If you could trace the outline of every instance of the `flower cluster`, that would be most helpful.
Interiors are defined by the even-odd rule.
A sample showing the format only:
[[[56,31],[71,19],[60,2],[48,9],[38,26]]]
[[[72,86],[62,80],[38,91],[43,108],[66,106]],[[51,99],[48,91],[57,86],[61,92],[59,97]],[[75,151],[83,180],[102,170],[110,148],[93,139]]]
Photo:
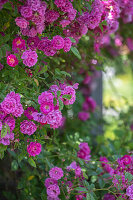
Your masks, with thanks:
[[[129,155],[124,155],[124,156],[120,158],[117,160],[117,164],[113,164],[111,168],[111,164],[107,163],[109,162],[107,158],[105,157],[101,157],[100,160],[103,168],[105,172],[107,172],[111,175],[110,179],[112,180],[113,185],[117,190],[119,195],[117,195],[123,199],[127,199],[127,195],[130,199],[133,199],[133,181],[131,177],[132,177],[133,171],[132,167],[133,163],[133,158]],[[110,198],[111,200],[115,199],[115,197],[114,196],[110,194],[106,194],[104,197],[105,200]],[[123,193],[121,195],[121,191],[125,192]],[[129,179],[129,178],[131,178],[130,182]],[[126,190],[126,194],[125,191],[125,189]]]
[[[42,34],[42,33],[45,28],[45,23],[44,25],[45,19],[45,15],[47,6],[45,2],[41,2],[40,0],[31,1],[33,0],[27,0],[25,5],[21,6],[20,11],[21,16],[16,18],[15,21],[17,26],[19,26],[23,35],[26,36],[30,37],[34,37],[38,34]],[[31,26],[29,25],[32,24]]]
[[[62,178],[63,176],[63,171],[62,169],[58,167],[53,167],[55,168],[51,168],[49,172],[49,174],[50,178],[47,178],[45,181],[45,186],[47,190],[48,199],[52,198],[54,199],[58,199],[58,197],[60,194],[60,189],[58,185],[58,180]]]
[[[24,111],[22,106],[20,102],[20,96],[19,94],[14,92],[10,92],[1,103],[0,106],[0,143],[2,143],[4,145],[8,145],[10,144],[10,140],[14,140],[14,133],[12,131],[14,130],[15,126],[15,121],[14,117],[20,117]]]
[[[40,109],[41,113],[35,112],[32,113],[32,116],[34,120],[42,124],[49,124],[51,128],[55,129],[61,126],[63,122],[63,119],[61,111],[59,110],[60,108],[60,103],[58,102],[62,102],[62,104],[67,105],[73,104],[75,102],[76,96],[74,86],[68,86],[65,84],[60,84],[59,86],[55,85],[52,85],[48,91],[42,92],[42,93],[38,98],[38,102],[40,105]]]

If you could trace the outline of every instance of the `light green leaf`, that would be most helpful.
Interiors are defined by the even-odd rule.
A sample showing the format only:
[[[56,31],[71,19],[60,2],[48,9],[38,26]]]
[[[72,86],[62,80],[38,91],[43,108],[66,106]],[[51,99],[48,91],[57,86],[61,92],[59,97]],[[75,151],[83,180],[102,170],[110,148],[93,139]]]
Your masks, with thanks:
[[[72,46],[71,49],[71,50],[76,57],[80,59],[81,59],[81,56],[77,48]]]
[[[30,157],[28,160],[28,161],[31,166],[36,168],[36,164],[34,160]]]

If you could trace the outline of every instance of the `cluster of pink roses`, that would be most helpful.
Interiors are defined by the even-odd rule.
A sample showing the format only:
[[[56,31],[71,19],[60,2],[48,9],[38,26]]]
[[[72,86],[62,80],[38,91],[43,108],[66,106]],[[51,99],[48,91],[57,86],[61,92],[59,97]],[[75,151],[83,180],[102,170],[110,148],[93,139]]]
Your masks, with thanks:
[[[63,123],[63,119],[62,114],[60,110],[60,102],[65,105],[69,105],[74,103],[76,98],[75,89],[75,85],[73,86],[68,86],[65,84],[59,84],[59,86],[55,85],[52,85],[49,90],[42,93],[38,98],[38,102],[40,105],[40,109],[41,113],[35,112],[32,113],[32,116],[34,120],[42,124],[49,124],[51,128],[56,129],[54,128],[59,128],[62,124]]]
[[[101,157],[100,159],[104,172],[108,172],[111,176],[112,181],[113,185],[118,191],[118,196],[122,198],[123,199],[127,199],[128,196],[130,198],[128,199],[133,199],[133,178],[131,178],[130,182],[128,179],[129,175],[130,177],[133,176],[133,167],[132,169],[133,161],[133,157],[129,155],[124,155],[124,156],[120,158],[117,160],[117,164],[113,164],[111,167],[111,165],[106,157]],[[108,199],[115,200],[115,198],[114,196],[110,194],[106,194],[104,197],[104,200],[108,200],[107,199],[108,196]],[[126,194],[125,192],[126,189]],[[127,175],[128,173],[128,177]]]
[[[58,167],[53,167],[55,168],[51,168],[49,172],[49,174],[50,178],[47,178],[45,181],[45,186],[47,190],[47,192],[48,198],[46,199],[50,199],[49,200],[53,198],[53,199],[58,200],[59,200],[58,196],[60,195],[60,189],[58,185],[58,180],[62,178],[63,176],[63,171],[62,169]]]
[[[3,145],[8,145],[10,144],[10,140],[13,140],[14,138],[14,133],[12,131],[14,130],[15,126],[15,121],[14,117],[21,117],[21,116],[24,111],[22,106],[20,102],[20,96],[19,94],[14,92],[10,92],[1,103],[0,106],[0,143],[5,144]],[[4,132],[4,136],[3,134]]]
[[[20,37],[18,37],[14,39],[12,45],[12,49],[15,53],[19,53],[20,54],[22,59],[23,59],[23,64],[26,66],[31,67],[33,66],[37,63],[38,59],[37,61],[38,56],[36,52],[37,51],[32,51],[31,49],[27,50],[26,51],[26,47],[25,40],[24,40]],[[16,67],[14,66],[18,65],[18,60],[16,56],[17,55],[10,54],[7,58],[7,64],[12,67]]]

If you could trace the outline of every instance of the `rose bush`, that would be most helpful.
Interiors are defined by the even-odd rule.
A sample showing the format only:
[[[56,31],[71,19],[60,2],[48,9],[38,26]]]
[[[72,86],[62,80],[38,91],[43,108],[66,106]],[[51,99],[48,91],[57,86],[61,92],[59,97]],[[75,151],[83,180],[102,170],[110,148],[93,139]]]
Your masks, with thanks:
[[[133,126],[132,113],[133,108],[131,107],[120,112],[116,119],[118,127],[113,130],[114,141],[101,135],[97,127],[102,125],[106,129],[107,125],[114,123],[101,117],[100,108],[97,103],[91,96],[92,91],[95,86],[94,82],[100,75],[99,71],[104,70],[106,65],[110,62],[116,67],[117,73],[123,73],[122,63],[127,66],[132,62],[133,41],[132,36],[133,31],[131,26],[133,21],[133,2],[121,0],[50,0],[6,0],[0,2],[0,15],[1,19],[0,32],[0,89],[1,93],[0,98],[0,154],[1,162],[0,179],[1,199],[31,199],[53,200],[64,199],[110,200],[119,199],[133,199],[133,167],[132,144],[133,140],[132,135]],[[111,105],[114,110],[116,109]]]

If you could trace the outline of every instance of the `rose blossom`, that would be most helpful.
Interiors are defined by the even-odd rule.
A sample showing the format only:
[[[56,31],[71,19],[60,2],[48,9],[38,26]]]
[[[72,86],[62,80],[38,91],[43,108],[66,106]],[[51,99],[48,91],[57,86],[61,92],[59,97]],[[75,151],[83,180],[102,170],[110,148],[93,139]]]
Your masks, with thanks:
[[[89,119],[90,118],[90,114],[86,112],[83,111],[78,113],[78,118],[83,121],[85,121]]]
[[[15,20],[17,26],[19,26],[21,28],[26,29],[29,24],[29,22],[25,19],[21,17],[17,17]]]
[[[72,43],[70,39],[71,38],[64,38],[64,45],[63,50],[66,52],[70,51]]]
[[[129,185],[128,188],[126,190],[126,195],[130,197],[130,199],[133,199],[133,183],[130,187]]]
[[[28,145],[27,150],[27,151],[30,156],[34,156],[35,158],[35,156],[40,154],[41,150],[41,144],[36,142],[32,142]]]
[[[32,113],[37,112],[36,108],[35,110],[34,107],[29,107],[24,111],[24,115],[30,120],[34,120],[33,119]]]
[[[25,120],[22,122],[21,121],[20,130],[23,134],[25,134],[32,135],[37,129],[36,125],[34,125],[36,124],[31,121]]]
[[[60,193],[60,190],[58,185],[54,184],[55,185],[50,185],[47,189],[47,193],[49,197],[56,198],[57,198]]]
[[[22,6],[20,11],[21,15],[25,18],[30,18],[32,15],[32,10],[30,6]]]
[[[15,53],[18,53],[18,49],[25,50],[26,49],[25,40],[22,39],[21,37],[18,37],[14,39],[12,43],[12,48]],[[17,48],[19,48],[17,49]]]
[[[45,186],[46,188],[50,186],[51,185],[57,184],[56,185],[58,184],[57,180],[56,180],[52,178],[47,178],[45,181]]]
[[[30,67],[34,66],[37,62],[37,58],[38,56],[36,52],[31,50],[30,48],[29,50],[27,50],[24,52],[23,53],[21,57],[23,60],[24,58],[23,63],[23,64],[29,67]]]
[[[50,171],[49,172],[49,176],[54,179],[57,180],[61,179],[62,176],[63,178],[63,170],[61,168],[55,167],[53,169],[52,167]]]
[[[18,65],[18,60],[16,56],[12,54],[10,54],[7,58],[7,64],[12,67],[16,67],[14,66]]]
[[[53,37],[52,41],[51,41],[54,49],[59,50],[63,48],[64,46],[64,40],[61,36],[57,35]]]

